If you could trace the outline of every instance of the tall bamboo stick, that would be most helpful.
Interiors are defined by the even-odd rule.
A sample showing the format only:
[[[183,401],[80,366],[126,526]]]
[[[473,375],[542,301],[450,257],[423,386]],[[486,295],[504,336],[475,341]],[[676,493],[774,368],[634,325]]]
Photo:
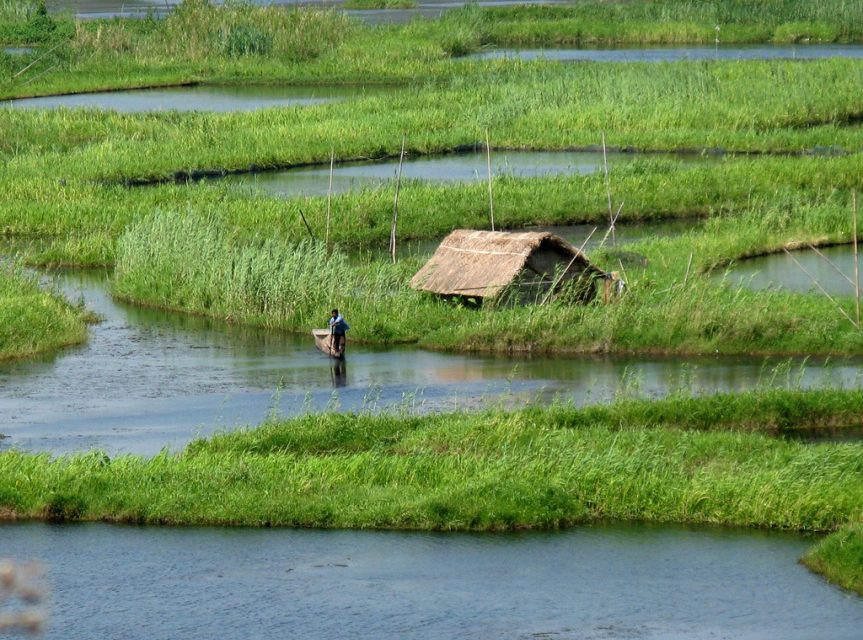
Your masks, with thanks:
[[[327,196],[326,228],[325,241],[325,248],[329,250],[330,223],[331,209],[331,201],[334,166],[334,147],[331,152],[331,158],[329,176],[329,182]]]
[[[487,162],[488,186],[491,230],[495,231],[493,200],[492,177],[492,173],[490,155],[489,133],[486,128],[486,140]]]
[[[853,222],[852,226],[853,238],[854,272],[855,298],[855,306],[857,323],[860,324],[860,289],[859,272],[858,251],[857,228],[857,202],[856,189],[852,193],[852,218]]]
[[[398,215],[398,203],[403,162],[405,151],[406,135],[403,136],[397,175],[391,231],[390,238],[390,250],[393,263],[396,264],[396,235]]]
[[[788,249],[783,247],[783,251],[787,254],[803,273],[808,276],[813,283],[821,292],[826,297],[835,305],[840,314],[846,318],[855,328],[860,329],[859,324],[852,319],[839,304],[821,285],[814,276],[811,275],[794,257]]]
[[[607,159],[607,153],[605,137],[603,131],[602,136],[603,162],[604,174],[607,198],[607,202],[610,225],[612,241],[612,246],[616,245],[616,240],[614,226],[614,219],[613,215],[609,173]]]

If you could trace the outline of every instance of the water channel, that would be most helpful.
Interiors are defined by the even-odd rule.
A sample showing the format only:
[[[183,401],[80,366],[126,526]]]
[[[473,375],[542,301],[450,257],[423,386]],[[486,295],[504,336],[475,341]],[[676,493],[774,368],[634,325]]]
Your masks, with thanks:
[[[499,534],[460,534],[341,531],[123,527],[98,524],[66,525],[0,524],[0,550],[19,559],[38,558],[45,564],[52,602],[47,639],[71,640],[96,638],[161,639],[391,638],[658,639],[715,639],[857,640],[863,625],[863,600],[826,584],[795,561],[814,540],[793,534],[671,526],[615,525],[581,527],[563,532]]]
[[[178,0],[63,0],[48,0],[48,6],[50,11],[70,13],[80,19],[100,19],[118,17],[143,17],[147,15],[163,16],[178,5]],[[431,18],[438,18],[446,11],[464,6],[465,0],[419,0],[416,7],[399,9],[345,10],[347,14],[371,24],[383,24],[406,23],[418,17]],[[313,7],[325,9],[335,8],[342,9],[345,0],[249,0],[256,5],[277,5],[289,7]],[[506,6],[518,4],[563,4],[567,0],[478,0],[477,4],[484,7]],[[224,0],[215,0],[213,4],[223,4]]]
[[[848,245],[817,249],[822,255],[811,249],[795,251],[789,255],[784,252],[741,261],[733,265],[726,274],[718,274],[714,277],[726,279],[730,284],[740,284],[757,290],[776,289],[800,293],[810,293],[821,295],[813,279],[825,290],[832,295],[847,296],[855,296],[853,247]]]
[[[0,103],[0,107],[27,109],[74,108],[88,108],[128,112],[177,111],[199,111],[222,112],[246,111],[281,106],[307,106],[373,95],[393,90],[385,87],[341,86],[238,86],[201,85],[177,87],[73,94],[9,100]]]
[[[663,62],[693,60],[760,60],[785,59],[863,58],[863,45],[834,44],[782,45],[761,44],[757,45],[679,46],[652,46],[613,48],[494,49],[467,55],[464,59],[498,59],[543,60],[571,62],[580,61],[607,62]]]
[[[543,151],[492,151],[492,175],[526,178],[556,175],[583,175],[602,170],[604,163],[602,151],[555,152]],[[242,187],[261,190],[274,195],[286,197],[326,195],[328,191],[330,170],[328,164],[274,171],[236,174],[207,178]],[[408,156],[403,163],[402,178],[441,182],[486,181],[488,169],[486,152],[482,151],[436,155]],[[347,162],[334,165],[332,187],[333,193],[342,193],[363,187],[377,187],[394,184],[399,164],[399,159],[390,158],[380,161]],[[607,154],[608,167],[612,168],[652,158],[671,160],[682,165],[696,165],[719,161],[716,156],[692,154],[646,154],[611,152]]]
[[[64,272],[54,276],[57,285],[71,300],[82,300],[105,319],[91,328],[89,343],[38,359],[0,363],[0,422],[5,438],[0,447],[59,453],[101,448],[111,453],[130,452],[152,455],[164,447],[179,449],[195,436],[258,423],[274,410],[286,416],[321,410],[403,410],[420,412],[475,408],[488,405],[515,406],[558,399],[578,404],[607,401],[621,394],[655,397],[680,389],[697,393],[744,390],[759,386],[859,386],[863,363],[860,359],[767,360],[749,357],[667,357],[587,356],[574,358],[497,356],[430,352],[410,347],[388,348],[351,344],[346,365],[338,366],[314,349],[311,337],[228,325],[207,319],[130,306],[114,301],[107,292],[108,274],[97,272]]]

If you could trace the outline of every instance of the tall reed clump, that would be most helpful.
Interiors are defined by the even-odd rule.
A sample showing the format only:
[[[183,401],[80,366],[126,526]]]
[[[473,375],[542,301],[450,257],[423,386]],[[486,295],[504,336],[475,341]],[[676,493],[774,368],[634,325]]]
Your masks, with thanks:
[[[185,0],[162,21],[151,20],[142,24],[126,21],[118,21],[96,25],[78,24],[75,44],[80,50],[105,55],[128,54],[140,63],[204,63],[217,58],[235,58],[247,56],[262,56],[275,58],[283,62],[294,62],[313,59],[336,47],[354,31],[354,24],[343,12],[288,8],[272,6],[263,7],[244,2],[231,2],[219,7],[206,0]]]
[[[433,323],[439,323],[448,311],[444,304],[425,304],[423,316],[414,318],[420,295],[404,286],[412,268],[379,262],[358,266],[349,264],[346,255],[339,251],[328,251],[323,243],[308,241],[293,243],[278,239],[237,239],[235,231],[219,222],[216,217],[159,213],[134,224],[119,241],[113,291],[117,296],[142,303],[209,315],[227,320],[295,331],[305,331],[325,323],[329,308],[343,308],[356,329],[351,335],[361,339],[415,341]]]
[[[40,289],[38,283],[31,277],[24,276],[14,264],[0,264],[0,360],[25,357],[53,350],[61,347],[84,342],[88,336],[82,310],[73,307],[58,295]]]

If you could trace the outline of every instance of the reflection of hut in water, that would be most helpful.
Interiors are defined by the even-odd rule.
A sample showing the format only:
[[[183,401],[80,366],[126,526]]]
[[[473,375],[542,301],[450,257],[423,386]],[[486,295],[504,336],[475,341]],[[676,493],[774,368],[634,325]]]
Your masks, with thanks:
[[[523,303],[541,301],[554,286],[554,294],[564,289],[574,302],[590,302],[597,295],[597,281],[609,281],[610,276],[596,267],[574,246],[565,240],[548,232],[499,232],[468,230],[455,230],[443,240],[433,256],[411,280],[411,287],[445,296],[459,296],[480,299],[511,295],[513,300]]]

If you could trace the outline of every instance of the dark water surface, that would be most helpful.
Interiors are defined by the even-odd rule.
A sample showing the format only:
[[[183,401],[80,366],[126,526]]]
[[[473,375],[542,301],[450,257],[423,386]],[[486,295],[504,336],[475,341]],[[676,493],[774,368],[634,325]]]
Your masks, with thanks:
[[[75,94],[19,99],[2,102],[0,106],[28,109],[73,108],[88,108],[129,112],[173,111],[198,111],[217,112],[248,111],[279,106],[307,106],[360,97],[391,90],[381,87],[345,86],[231,86],[207,85]]]
[[[97,524],[67,525],[9,524],[0,526],[0,556],[42,560],[54,603],[46,638],[67,640],[101,638],[148,639],[414,638],[705,639],[858,640],[863,626],[863,600],[826,584],[795,561],[814,540],[790,534],[738,530],[634,525],[589,526],[563,532],[507,534],[458,534],[343,531],[117,527]]]
[[[789,59],[863,58],[863,45],[834,44],[788,45],[735,45],[712,46],[681,46],[605,48],[496,49],[468,55],[466,59],[502,59],[613,62],[660,62],[690,60],[756,60]]]
[[[584,175],[603,170],[604,162],[602,151],[559,152],[541,151],[493,151],[491,155],[493,176],[534,177],[557,175]],[[328,164],[282,170],[245,174],[234,174],[210,179],[287,197],[300,196],[327,195],[330,170]],[[488,161],[486,151],[405,157],[402,169],[402,180],[416,179],[438,182],[454,182],[487,181]],[[400,160],[391,158],[381,161],[347,162],[334,165],[332,193],[342,193],[362,187],[376,187],[394,185]],[[685,164],[702,164],[706,162],[717,161],[717,157],[694,154],[646,154],[611,152],[606,155],[609,168],[651,158],[661,158]]]
[[[832,295],[841,296],[855,296],[853,246],[847,245],[817,249],[823,256],[819,256],[815,251],[808,249],[791,252],[791,256],[783,252],[767,256],[740,261],[730,267],[726,273],[714,275],[718,278],[723,278],[731,284],[740,284],[758,290],[770,288],[802,293],[811,292],[817,295],[821,294],[813,279],[825,290]],[[863,260],[861,260],[859,270],[863,270]],[[863,273],[859,279],[863,286]],[[863,254],[863,245],[859,250]]]
[[[311,337],[225,325],[205,319],[114,303],[106,291],[106,274],[85,272],[59,274],[58,285],[74,300],[83,297],[88,307],[104,315],[105,321],[91,328],[90,343],[39,359],[0,363],[0,432],[9,435],[0,446],[59,453],[100,447],[110,452],[155,453],[165,446],[180,448],[197,435],[262,421],[275,406],[285,416],[313,410],[379,410],[386,408],[418,412],[473,408],[489,405],[512,406],[560,398],[580,404],[607,401],[621,395],[661,396],[680,389],[697,393],[744,390],[759,386],[860,386],[862,360],[769,360],[747,357],[711,357],[689,358],[585,356],[576,358],[493,356],[431,352],[412,348],[377,348],[349,343],[347,361],[342,369],[314,348]]]

